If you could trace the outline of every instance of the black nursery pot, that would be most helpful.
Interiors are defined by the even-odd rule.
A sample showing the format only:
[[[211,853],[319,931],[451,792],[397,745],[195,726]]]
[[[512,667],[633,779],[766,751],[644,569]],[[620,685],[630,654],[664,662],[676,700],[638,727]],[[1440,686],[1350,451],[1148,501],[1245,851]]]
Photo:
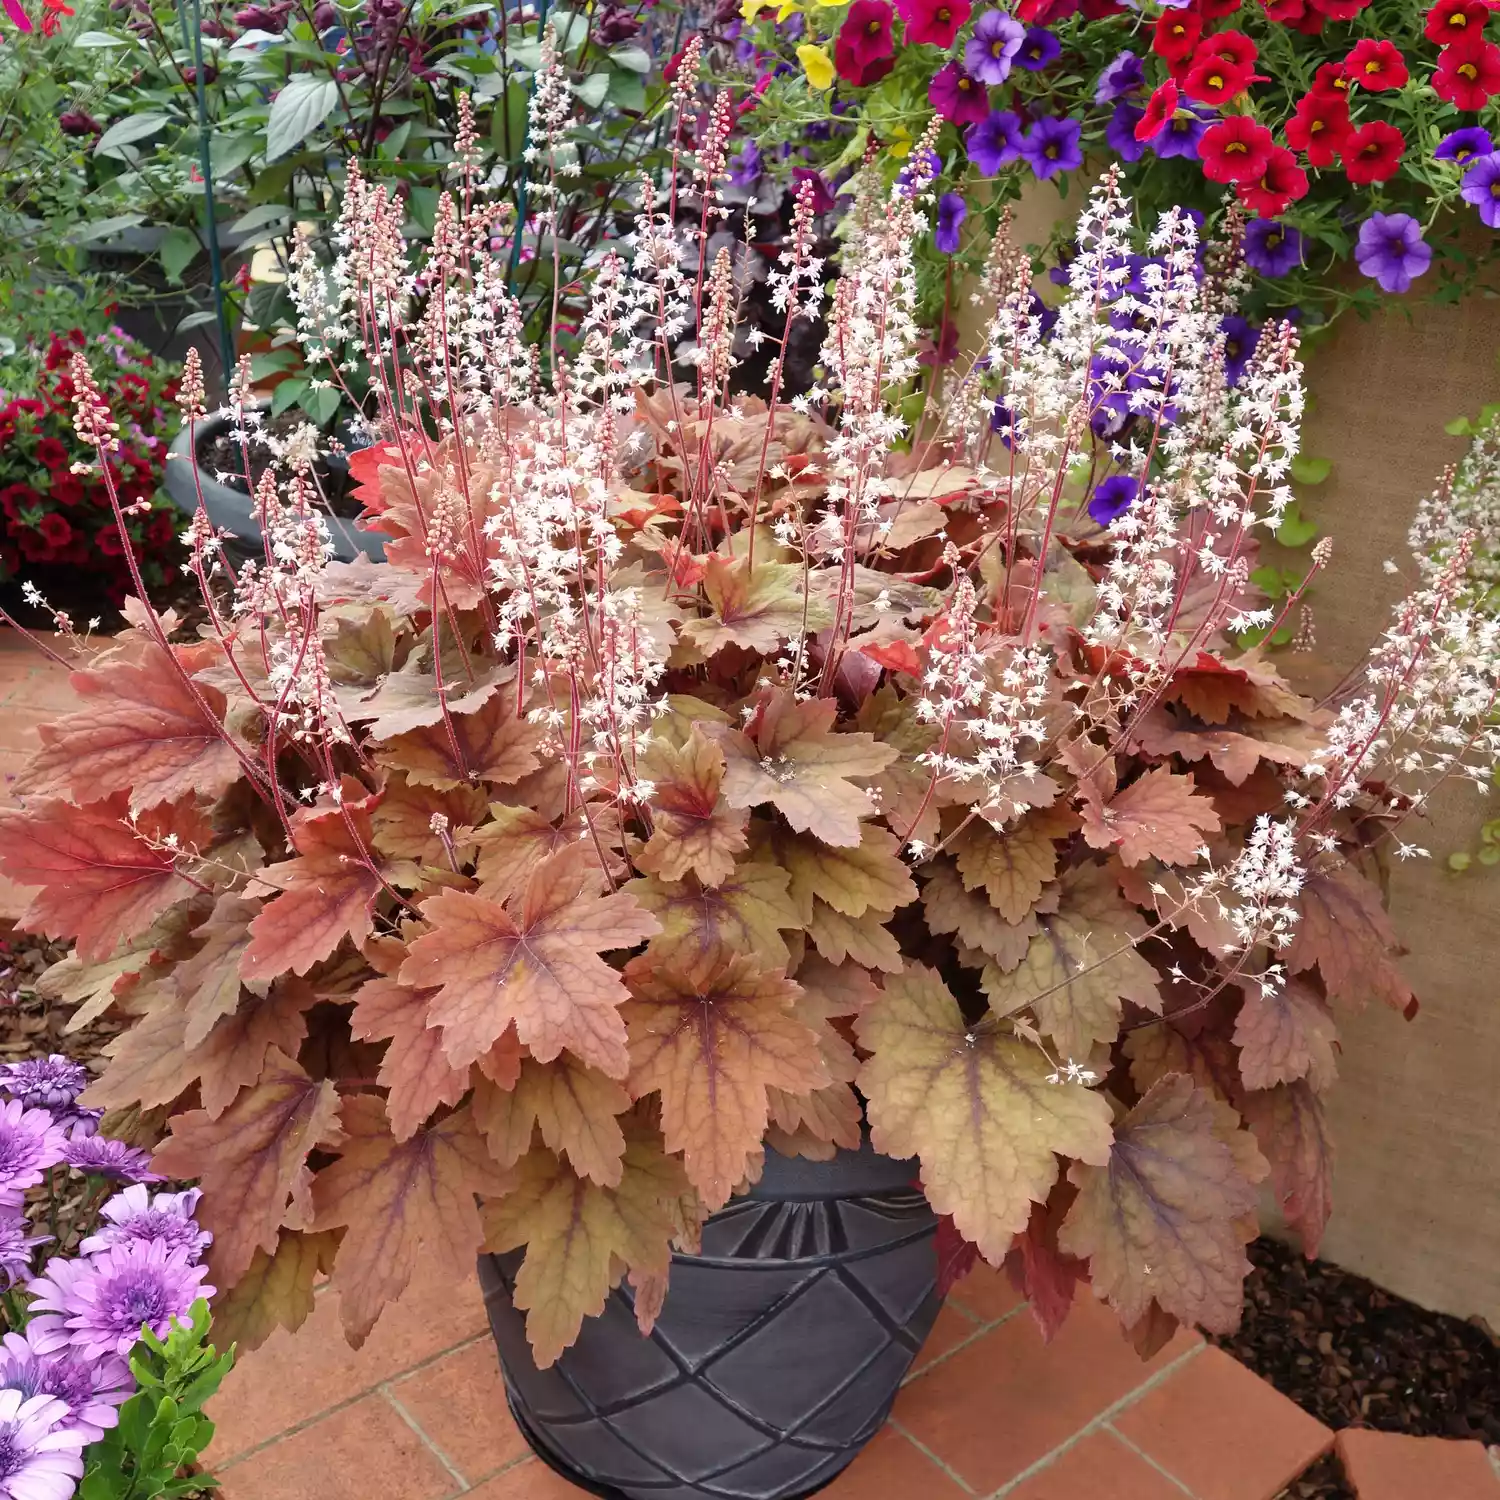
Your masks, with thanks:
[[[514,1418],[538,1456],[575,1485],[612,1500],[796,1500],[830,1483],[877,1433],[941,1306],[933,1212],[915,1184],[917,1164],[881,1157],[866,1144],[820,1164],[770,1152],[760,1184],[706,1222],[701,1255],[674,1255],[667,1302],[649,1339],[638,1332],[628,1283],[614,1290],[601,1317],[586,1319],[579,1340],[546,1372],[536,1369],[511,1295],[522,1252],[480,1258],[480,1277]]]

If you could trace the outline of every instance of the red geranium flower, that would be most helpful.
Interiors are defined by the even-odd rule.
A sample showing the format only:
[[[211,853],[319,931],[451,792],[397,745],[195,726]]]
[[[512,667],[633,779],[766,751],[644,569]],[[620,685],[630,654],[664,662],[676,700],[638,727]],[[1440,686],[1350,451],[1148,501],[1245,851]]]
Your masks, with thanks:
[[[1237,11],[1243,0],[1195,0],[1190,8],[1209,20],[1223,18]]]
[[[1190,98],[1215,106],[1234,98],[1248,88],[1255,75],[1249,66],[1225,61],[1222,57],[1210,55],[1198,58],[1187,72],[1182,83],[1183,90]]]
[[[1143,116],[1135,128],[1135,138],[1139,141],[1147,141],[1156,135],[1174,115],[1180,102],[1177,85],[1168,79],[1154,90],[1147,103]]]
[[[1316,71],[1313,84],[1310,92],[1317,95],[1333,96],[1346,101],[1348,97],[1349,81],[1343,64],[1329,62],[1319,66]]]
[[[838,33],[834,54],[835,68],[840,78],[856,87],[868,86],[886,76],[894,66],[892,31],[894,11],[884,0],[854,0]]]
[[[1264,174],[1274,142],[1270,130],[1245,116],[1234,116],[1209,127],[1198,144],[1204,173],[1210,180],[1222,183],[1259,179]]]
[[[897,0],[897,8],[906,24],[906,42],[911,43],[928,43],[945,49],[951,46],[958,32],[971,16],[971,0]]]
[[[1450,45],[1444,49],[1432,79],[1433,86],[1439,97],[1461,109],[1480,110],[1492,95],[1500,92],[1500,47],[1483,39],[1482,33],[1474,32],[1471,40]]]
[[[1357,185],[1367,185],[1373,182],[1387,180],[1397,172],[1405,145],[1404,137],[1397,128],[1384,121],[1371,121],[1351,133],[1341,151],[1348,180]]]
[[[1390,41],[1366,38],[1359,41],[1347,56],[1344,63],[1345,74],[1349,82],[1369,91],[1381,91],[1401,87],[1408,81],[1409,73],[1401,52]]]
[[[1323,14],[1310,6],[1306,0],[1261,0],[1268,18],[1300,33],[1315,35],[1321,31],[1326,18]]]
[[[1352,20],[1369,4],[1371,0],[1307,0],[1310,8],[1330,20],[1343,21]]]
[[[1156,20],[1151,48],[1160,56],[1169,62],[1184,61],[1194,53],[1202,33],[1202,17],[1192,12],[1167,10]]]
[[[50,547],[55,549],[67,546],[73,539],[73,529],[65,517],[56,512],[50,512],[41,516],[37,529]]]
[[[1023,0],[1017,11],[1018,18],[1028,23],[1047,26],[1073,15],[1079,8],[1079,0]]]
[[[1298,102],[1293,117],[1286,122],[1285,134],[1288,144],[1297,150],[1305,152],[1311,165],[1322,168],[1330,167],[1352,131],[1347,100],[1342,95],[1314,93],[1305,94]]]
[[[55,471],[67,465],[69,461],[68,449],[58,438],[47,436],[38,440],[36,450],[36,459],[50,471]]]
[[[1483,0],[1437,0],[1427,15],[1424,36],[1442,46],[1471,39],[1483,30],[1489,11]]]
[[[1273,218],[1285,211],[1290,202],[1304,197],[1309,189],[1307,176],[1297,163],[1294,152],[1282,147],[1272,147],[1265,170],[1259,179],[1237,181],[1236,190],[1242,202],[1260,217]]]

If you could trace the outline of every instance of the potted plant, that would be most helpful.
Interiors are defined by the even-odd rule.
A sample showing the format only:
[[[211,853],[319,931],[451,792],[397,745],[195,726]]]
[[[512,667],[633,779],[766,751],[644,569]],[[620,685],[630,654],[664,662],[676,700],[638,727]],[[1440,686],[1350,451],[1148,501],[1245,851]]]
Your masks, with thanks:
[[[1495,760],[1496,640],[1468,614],[1467,539],[1445,540],[1370,666],[1331,706],[1309,702],[1234,634],[1275,624],[1250,581],[1257,532],[1278,520],[1302,404],[1295,330],[1278,325],[1231,384],[1219,325],[1235,289],[1233,241],[1200,249],[1190,216],[1167,214],[1143,248],[1113,176],[1090,199],[1055,326],[1030,312],[1029,264],[1002,245],[989,266],[987,356],[915,433],[896,414],[917,367],[913,267],[929,184],[924,143],[902,185],[857,184],[816,393],[761,402],[733,395],[735,287],[728,250],[685,274],[672,198],[647,187],[632,252],[598,262],[575,357],[539,359],[471,224],[471,195],[440,200],[424,319],[401,317],[411,270],[396,200],[358,178],[343,207],[345,307],[372,310],[381,431],[357,478],[388,535],[385,563],[332,564],[301,452],[264,484],[265,560],[230,574],[206,514],[191,529],[207,622],[189,643],[143,608],[108,660],[76,675],[89,709],[49,726],[0,839],[0,870],[36,893],[23,924],[77,940],[70,992],[129,1020],[87,1101],[166,1119],[156,1171],[201,1182],[219,1329],[249,1341],[305,1318],[323,1272],[356,1345],[415,1273],[482,1274],[513,1408],[538,1452],[581,1483],[609,1493],[796,1496],[833,1477],[879,1425],[953,1275],[975,1256],[1009,1266],[1050,1331],[1085,1282],[1147,1350],[1181,1322],[1233,1327],[1263,1180],[1313,1252],[1328,1213],[1328,1142],[1320,1097],[1336,1073],[1335,1006],[1410,1000],[1369,861],[1407,835],[1435,785]],[[821,302],[809,184],[776,273],[788,324]],[[734,114],[718,101],[675,189],[701,193],[700,236],[712,233]],[[544,59],[533,116],[540,183],[569,175],[566,75]],[[79,427],[108,455],[109,413],[80,371]],[[1106,444],[1089,424],[1101,403],[1124,404],[1131,420]],[[683,340],[694,343],[694,379],[669,378]]]

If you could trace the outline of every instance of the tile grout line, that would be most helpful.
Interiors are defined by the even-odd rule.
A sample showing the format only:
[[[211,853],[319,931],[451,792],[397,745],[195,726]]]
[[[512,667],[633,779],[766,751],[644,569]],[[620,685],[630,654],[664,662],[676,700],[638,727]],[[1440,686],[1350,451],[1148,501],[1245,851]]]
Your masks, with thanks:
[[[925,1376],[961,1352],[965,1350],[1027,1308],[1030,1304],[1022,1303],[993,1321],[976,1326],[973,1332],[958,1343],[915,1371],[908,1373],[901,1382],[901,1389]]]
[[[963,1477],[909,1431],[895,1417],[887,1417],[886,1426],[898,1433],[967,1494],[976,1496],[977,1492]]]
[[[1191,1500],[1196,1500],[1192,1492],[1185,1483],[1126,1435],[1113,1425],[1113,1421],[1105,1423],[1100,1430],[1108,1432],[1124,1446],[1134,1453],[1150,1467],[1174,1485]]]
[[[1112,1419],[1186,1366],[1208,1346],[1201,1342],[1188,1350],[1097,1415],[1065,1441],[991,1493],[987,1500],[1001,1500],[1016,1490],[1023,1482],[1044,1469],[1087,1437],[1109,1424]]]
[[[327,1417],[338,1414],[371,1395],[381,1392],[384,1385],[401,1381],[424,1370],[445,1357],[465,1349],[489,1336],[487,1330],[436,1352],[401,1372],[381,1379],[338,1402],[298,1421],[236,1454],[224,1462],[214,1461],[212,1466],[215,1472],[224,1472],[261,1453],[283,1439],[299,1434]]]
[[[458,1485],[457,1494],[464,1494],[472,1488],[464,1474],[422,1427],[413,1415],[395,1395],[388,1382],[377,1388],[389,1405],[448,1472]]]

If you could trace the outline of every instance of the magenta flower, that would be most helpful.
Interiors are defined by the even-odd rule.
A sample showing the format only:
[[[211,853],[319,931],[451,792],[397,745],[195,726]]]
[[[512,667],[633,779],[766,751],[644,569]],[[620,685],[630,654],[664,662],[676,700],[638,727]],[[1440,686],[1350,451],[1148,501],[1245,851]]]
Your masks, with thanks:
[[[77,1135],[64,1143],[62,1155],[69,1165],[87,1174],[111,1178],[122,1181],[157,1182],[165,1180],[150,1170],[149,1154],[116,1139],[91,1134],[86,1136]]]
[[[12,1194],[41,1183],[46,1170],[62,1160],[67,1143],[64,1131],[45,1109],[29,1109],[19,1100],[12,1099],[0,1107],[0,1194]]]
[[[44,1058],[37,1058],[0,1065],[0,1091],[29,1108],[64,1109],[69,1108],[90,1081],[87,1070],[64,1055],[54,1054]]]
[[[38,1314],[28,1331],[35,1330],[34,1347],[49,1354],[71,1346],[90,1360],[110,1354],[128,1355],[146,1325],[159,1338],[167,1337],[173,1317],[184,1317],[197,1297],[211,1297],[216,1289],[203,1283],[208,1269],[191,1263],[186,1248],[171,1249],[159,1240],[133,1241],[115,1245],[88,1260],[53,1259],[42,1276],[28,1284]]]
[[[905,39],[907,43],[929,43],[945,49],[952,46],[957,33],[968,20],[971,13],[971,0],[897,0],[897,9],[905,24]]]
[[[125,1360],[112,1354],[97,1360],[86,1360],[69,1349],[46,1355],[35,1347],[30,1327],[23,1333],[7,1333],[0,1345],[0,1388],[19,1391],[24,1397],[47,1396],[63,1402],[68,1408],[67,1425],[82,1434],[86,1442],[97,1441],[118,1422],[117,1408],[135,1393],[135,1381]]]
[[[929,101],[942,117],[957,125],[978,124],[989,116],[988,94],[982,83],[971,75],[958,62],[954,61],[947,64],[932,76],[929,86]]]
[[[65,1424],[69,1408],[61,1401],[47,1395],[25,1396],[21,1390],[5,1389],[0,1390],[0,1496],[7,1500],[70,1500],[85,1470],[81,1450],[88,1439],[80,1429]]]
[[[199,1226],[193,1216],[202,1192],[197,1187],[180,1193],[159,1193],[152,1196],[143,1184],[133,1184],[109,1199],[101,1209],[103,1220],[94,1234],[83,1240],[79,1248],[83,1255],[98,1254],[114,1245],[136,1241],[160,1241],[170,1249],[187,1249],[189,1262],[196,1262],[212,1239],[212,1234]]]

